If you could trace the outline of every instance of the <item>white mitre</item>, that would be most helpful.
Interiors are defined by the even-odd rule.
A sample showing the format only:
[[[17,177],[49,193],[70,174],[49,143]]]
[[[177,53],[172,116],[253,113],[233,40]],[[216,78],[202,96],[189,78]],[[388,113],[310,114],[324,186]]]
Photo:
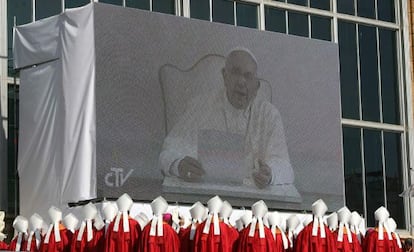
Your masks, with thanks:
[[[32,215],[29,220],[29,228],[30,232],[28,237],[27,240],[27,244],[32,244],[33,236],[35,237],[36,244],[36,248],[39,250],[42,237],[41,238],[43,224],[44,222],[42,217],[36,213]]]
[[[116,202],[118,210],[118,212],[115,218],[113,229],[114,232],[118,232],[121,218],[122,215],[122,223],[123,231],[126,232],[130,232],[129,221],[129,211],[131,208],[133,204],[133,200],[132,199],[128,194],[125,193],[119,197]]]
[[[16,247],[15,251],[20,251],[22,246],[23,239],[25,234],[27,234],[28,226],[28,221],[25,217],[21,216],[17,216],[13,222],[13,228],[14,228],[17,235]]]
[[[27,233],[28,227],[28,221],[25,217],[21,216],[17,216],[13,222],[13,228],[14,228],[16,232],[21,233]]]
[[[360,233],[359,226],[362,220],[362,219],[358,212],[354,211],[351,213],[351,217],[349,222],[351,231],[352,232],[358,236],[360,235]]]
[[[85,205],[82,209],[83,215],[85,220],[91,220],[95,218],[98,213],[96,206],[93,203],[89,202],[89,203]]]
[[[229,224],[229,219],[232,213],[233,209],[231,205],[228,201],[224,201],[220,210],[219,215],[223,220],[224,223]]]
[[[331,231],[335,231],[338,227],[338,216],[336,212],[335,212],[331,213],[331,214],[327,216],[327,221],[329,228]]]
[[[207,211],[207,210],[199,201],[195,203],[192,206],[189,211],[192,219],[191,224],[190,231],[190,235],[189,239],[192,240],[194,240],[197,224],[202,222],[204,218]]]
[[[29,228],[31,231],[40,230],[42,229],[43,223],[43,219],[39,214],[35,213],[30,217],[29,222]]]
[[[386,221],[389,217],[389,213],[387,209],[385,207],[381,206],[374,212],[375,219],[378,223],[378,240],[383,240],[384,236],[383,238],[384,227],[386,227]],[[388,228],[384,229],[386,230],[388,237],[390,240],[392,239],[391,234],[391,233]],[[391,239],[390,238],[391,236]]]
[[[268,212],[268,208],[267,206],[263,200],[258,201],[252,205],[252,211],[253,217],[252,221],[250,225],[249,237],[254,237],[255,232],[256,228],[256,224],[258,224],[259,236],[261,238],[265,238],[263,219],[263,218],[267,213]]]
[[[48,214],[51,221],[51,224],[50,224],[44,240],[44,243],[47,244],[49,243],[50,237],[52,231],[52,229],[54,233],[54,237],[56,242],[60,242],[61,240],[60,234],[60,230],[59,226],[61,221],[62,221],[62,211],[58,208],[54,206],[51,206],[48,210]]]
[[[116,202],[119,212],[126,212],[130,210],[133,204],[133,201],[131,197],[126,193],[125,193],[119,197]]]
[[[86,228],[86,230],[87,237],[86,238],[87,242],[88,242],[92,241],[93,237],[93,225],[92,220],[95,219],[98,213],[96,206],[92,203],[90,202],[82,207],[82,211],[84,219],[81,223],[78,233],[77,237],[77,241],[81,241],[83,237]]]
[[[74,233],[76,229],[79,222],[79,221],[75,215],[71,213],[70,213],[63,218],[63,223],[65,227],[73,233]]]
[[[282,224],[284,221],[280,213],[275,211],[276,212],[270,212],[267,214],[267,218],[270,226],[271,231],[275,239],[277,232],[277,228],[280,232],[280,234],[282,238],[283,245],[285,250],[288,249],[289,246],[288,239],[285,234],[285,230],[282,228]]]
[[[300,223],[300,220],[296,214],[294,214],[290,216],[286,220],[286,225],[288,233],[287,234],[290,246],[290,248],[294,249],[293,248],[293,245],[295,233],[294,233]]]
[[[163,214],[167,211],[168,207],[168,204],[166,200],[161,196],[159,196],[151,202],[151,208],[153,212],[153,219],[152,217],[151,223],[150,236],[156,236],[160,237],[163,236]]]
[[[394,234],[394,237],[396,241],[399,248],[402,249],[402,246],[400,238],[398,234],[397,232],[396,234],[397,224],[393,218],[391,217],[389,218],[388,218],[386,222],[387,222],[387,227],[389,228],[390,232]]]
[[[214,231],[213,229],[214,235],[220,235],[220,231],[218,214],[222,206],[223,202],[218,195],[213,197],[207,203],[208,208],[209,212],[203,231],[204,234],[209,234],[210,230],[210,226],[212,222],[213,223]]]
[[[320,235],[321,239],[326,237],[325,228],[324,224],[323,219],[324,214],[327,212],[328,208],[324,201],[321,199],[316,200],[312,205],[312,210],[314,218],[313,219],[312,236],[317,236],[318,232],[318,226],[320,230]]]
[[[114,219],[117,213],[117,207],[115,203],[113,202],[108,202],[102,209],[102,211],[103,217],[105,221],[110,222]]]
[[[252,212],[250,211],[244,211],[244,214],[240,217],[240,221],[241,220],[244,227],[247,227],[252,221]]]
[[[351,232],[349,228],[349,223],[351,216],[351,211],[345,206],[343,207],[337,211],[338,216],[339,224],[338,234],[337,241],[342,242],[343,242],[344,230],[345,229],[346,230],[346,234],[349,242],[352,243],[352,236]]]
[[[192,219],[195,220],[197,220],[197,222],[202,222],[204,218],[207,211],[206,207],[201,203],[198,200],[197,202],[193,204],[189,211]]]

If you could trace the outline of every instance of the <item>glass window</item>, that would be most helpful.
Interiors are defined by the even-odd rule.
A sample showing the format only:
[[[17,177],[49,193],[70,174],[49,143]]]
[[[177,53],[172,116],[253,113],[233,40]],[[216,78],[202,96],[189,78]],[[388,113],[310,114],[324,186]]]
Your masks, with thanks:
[[[61,1],[51,0],[36,0],[36,5],[35,10],[36,20],[37,20],[49,17],[61,13],[62,11]]]
[[[190,15],[193,19],[194,18],[205,20],[210,20],[210,11],[209,0],[190,0]]]
[[[359,119],[359,94],[358,81],[357,52],[356,29],[356,24],[338,21],[338,36],[340,67],[341,96],[342,116],[343,118],[354,119]]]
[[[104,3],[116,5],[121,6],[123,5],[123,1],[121,0],[99,0],[99,2]]]
[[[289,34],[307,37],[309,36],[308,17],[306,14],[304,14],[293,12],[288,12],[288,32]]]
[[[375,222],[373,213],[381,206],[385,206],[384,197],[384,180],[382,158],[381,145],[381,132],[374,130],[363,130],[364,153],[364,157],[366,188],[367,212],[367,226],[375,226]]]
[[[237,26],[242,26],[252,28],[257,28],[258,26],[258,16],[257,5],[251,4],[240,3],[236,3],[236,14]]]
[[[397,74],[396,43],[396,36],[394,31],[382,29],[379,29],[379,47],[380,59],[381,81],[382,101],[383,123],[398,124],[400,123],[399,105],[399,90]]]
[[[150,0],[126,0],[126,6],[128,7],[141,9],[146,10],[150,10]]]
[[[287,0],[288,3],[299,5],[307,6],[307,0]]]
[[[361,17],[364,17],[371,18],[375,19],[376,15],[375,14],[375,0],[357,0],[357,15]],[[382,1],[384,0],[379,0]]]
[[[362,168],[361,145],[361,138],[360,129],[354,128],[344,127],[343,130],[344,171],[345,183],[345,190],[346,204],[349,208],[357,211],[360,213],[364,213],[364,208],[363,201],[364,203],[363,190],[363,173]]]
[[[327,41],[331,41],[331,20],[332,19],[323,17],[315,16],[311,16],[311,37],[317,39],[325,40]]]
[[[405,224],[404,209],[403,198],[398,195],[404,190],[403,185],[402,167],[401,150],[401,135],[398,133],[394,133],[384,132],[384,148],[386,180],[387,206],[388,211],[389,210],[390,214],[398,224],[398,229],[403,229],[407,226]]]
[[[153,0],[153,7],[152,5],[153,11],[162,13],[171,14],[175,14],[175,1],[173,0]]]
[[[355,15],[355,5],[354,0],[336,0],[337,2],[337,9],[339,13],[342,13],[351,15]]]
[[[394,0],[379,0],[377,1],[378,15],[378,19],[380,20],[392,22],[395,22],[395,5]]]
[[[310,0],[310,7],[320,9],[326,10],[330,10],[330,0]]]
[[[65,8],[74,8],[83,6],[90,3],[92,2],[89,0],[65,0]]]
[[[213,0],[213,21],[228,24],[234,24],[234,6],[232,1],[228,0]]]
[[[19,180],[17,170],[17,155],[18,145],[19,113],[19,86],[17,85],[9,84],[8,87],[8,150],[8,169],[7,174],[8,178],[7,181],[8,203],[8,207],[7,212],[11,214],[18,214],[19,208],[17,204],[15,204],[19,202],[19,192],[18,188]]]
[[[17,76],[13,68],[13,56],[12,52],[13,40],[13,31],[14,21],[16,21],[16,25],[20,25],[32,22],[32,4],[31,6],[32,1],[7,1],[7,33],[8,43],[8,76]]]
[[[359,47],[360,58],[361,80],[361,92],[362,114],[363,120],[371,121],[380,122],[380,116],[378,75],[377,50],[376,28],[374,27],[359,25]]]
[[[283,10],[278,9],[266,6],[265,7],[265,24],[266,30],[278,32],[282,33],[286,33],[286,22],[285,11]]]

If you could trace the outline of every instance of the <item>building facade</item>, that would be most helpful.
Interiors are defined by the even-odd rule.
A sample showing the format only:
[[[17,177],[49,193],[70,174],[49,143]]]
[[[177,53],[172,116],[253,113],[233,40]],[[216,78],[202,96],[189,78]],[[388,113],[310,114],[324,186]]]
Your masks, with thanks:
[[[412,63],[413,65],[412,49],[414,2],[402,0],[249,0],[239,1],[217,0],[99,0],[99,2],[193,18],[239,26],[329,41],[339,45],[341,91],[343,152],[346,206],[364,215],[368,226],[374,226],[373,212],[382,204],[387,207],[402,233],[413,233],[412,226],[414,215],[411,198],[398,196],[413,182],[414,154]],[[19,213],[19,203],[17,165],[19,80],[19,73],[12,68],[12,26],[28,23],[60,13],[67,8],[78,7],[89,3],[94,0],[10,0],[0,2],[0,106],[1,116],[0,139],[0,209],[5,209],[11,218]]]

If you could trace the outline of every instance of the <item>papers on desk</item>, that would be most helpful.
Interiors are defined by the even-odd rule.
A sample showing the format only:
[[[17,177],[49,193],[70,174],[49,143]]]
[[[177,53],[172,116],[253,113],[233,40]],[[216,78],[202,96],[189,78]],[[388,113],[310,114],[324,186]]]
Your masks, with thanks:
[[[208,182],[222,184],[242,184],[244,180],[250,177],[253,170],[254,164],[249,157],[245,149],[245,140],[243,135],[221,131],[208,129],[209,130],[200,130],[198,134],[198,159],[206,173],[203,179],[204,182]]]

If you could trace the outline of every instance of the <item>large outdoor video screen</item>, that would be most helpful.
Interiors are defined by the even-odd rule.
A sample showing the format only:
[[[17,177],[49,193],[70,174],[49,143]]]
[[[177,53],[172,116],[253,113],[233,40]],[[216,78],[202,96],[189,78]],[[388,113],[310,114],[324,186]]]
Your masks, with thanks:
[[[310,209],[312,201],[323,198],[330,209],[336,209],[344,205],[344,183],[342,162],[338,49],[337,45],[329,42],[246,28],[96,3],[95,14],[96,75],[96,129],[98,196],[115,198],[126,192],[136,200],[151,200],[161,194],[171,202],[190,203],[204,201],[217,194],[236,206],[248,206],[261,198],[271,207],[281,209]]]

